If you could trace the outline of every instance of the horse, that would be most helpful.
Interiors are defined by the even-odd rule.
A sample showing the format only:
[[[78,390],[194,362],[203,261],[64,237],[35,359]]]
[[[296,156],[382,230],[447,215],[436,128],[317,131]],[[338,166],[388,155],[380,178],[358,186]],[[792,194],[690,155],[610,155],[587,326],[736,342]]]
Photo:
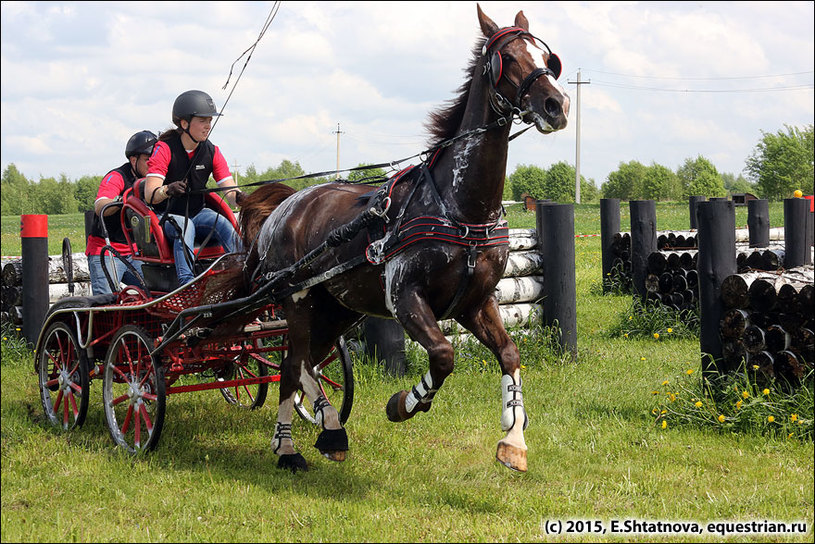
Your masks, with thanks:
[[[507,434],[498,443],[496,459],[511,470],[527,471],[527,448],[523,433],[529,421],[523,403],[519,350],[503,327],[494,290],[508,259],[508,230],[503,217],[502,199],[510,129],[517,118],[544,134],[563,129],[567,124],[569,97],[557,82],[561,69],[560,60],[545,43],[530,33],[528,20],[520,10],[512,27],[499,28],[477,5],[477,16],[482,32],[467,69],[469,76],[450,103],[431,113],[427,124],[432,144],[421,165],[406,168],[372,191],[370,186],[336,182],[317,185],[296,191],[282,184],[263,185],[244,201],[240,216],[244,247],[249,248],[242,267],[243,289],[262,293],[260,303],[279,302],[289,326],[288,351],[281,368],[279,409],[271,445],[281,467],[295,471],[309,468],[290,435],[295,394],[302,390],[313,403],[315,418],[322,427],[315,446],[325,457],[340,462],[347,456],[348,437],[335,409],[320,392],[313,366],[325,357],[340,336],[366,315],[398,320],[408,335],[427,351],[428,370],[412,390],[395,393],[384,408],[390,422],[403,422],[431,408],[434,397],[454,368],[454,349],[436,322],[452,317],[492,351],[501,366],[502,429]]]

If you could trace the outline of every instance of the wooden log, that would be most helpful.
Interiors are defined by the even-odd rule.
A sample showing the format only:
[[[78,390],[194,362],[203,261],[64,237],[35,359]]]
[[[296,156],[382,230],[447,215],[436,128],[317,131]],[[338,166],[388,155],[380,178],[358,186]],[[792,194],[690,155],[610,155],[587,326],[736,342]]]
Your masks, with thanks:
[[[518,304],[508,304],[499,306],[499,312],[506,328],[519,327],[524,327],[536,320],[540,320],[542,316],[542,310],[541,305],[528,303],[520,303]],[[457,332],[464,332],[467,330],[462,327],[453,319],[439,321],[439,326],[445,335],[455,334]]]
[[[645,279],[645,288],[648,293],[659,293],[659,276],[655,274],[648,274]]]
[[[774,369],[776,376],[780,376],[793,386],[804,377],[806,370],[805,366],[801,361],[797,353],[791,350],[784,350],[774,355]]]
[[[748,312],[741,309],[730,309],[725,312],[720,322],[720,332],[723,337],[732,339],[741,338],[744,334],[746,328],[750,325]]]
[[[537,247],[537,240],[536,229],[509,229],[509,247],[510,251],[517,251],[533,249]]]
[[[764,332],[760,327],[750,324],[744,331],[742,335],[742,340],[748,353],[755,354],[765,350],[766,345]]]
[[[750,285],[748,289],[748,294],[750,307],[756,311],[765,313],[771,311],[775,306],[777,298],[777,293],[775,287],[771,282],[761,278],[756,278]]]
[[[68,279],[63,264],[62,255],[50,255],[48,258],[48,283],[67,283]],[[22,260],[8,261],[3,267],[2,274],[3,284],[9,286],[18,286],[22,285]],[[90,281],[90,276],[88,267],[87,258],[83,253],[72,253],[71,256],[73,264],[73,280],[79,282],[85,282]]]
[[[725,278],[722,283],[721,290],[721,295],[722,301],[726,309],[741,308],[747,308],[749,304],[749,299],[748,292],[749,286],[744,275],[738,274],[734,274]]]
[[[522,302],[534,302],[538,301],[543,297],[544,287],[544,280],[542,276],[530,276],[526,277],[516,277],[502,278],[496,286],[495,292],[500,304],[512,304]]]
[[[747,352],[742,340],[735,338],[729,338],[722,341],[722,356],[728,368],[739,368],[743,362],[747,359]]]
[[[659,251],[649,253],[647,260],[647,270],[648,274],[660,275],[667,269],[667,259],[665,253]]]
[[[775,353],[788,349],[791,343],[791,339],[790,334],[781,326],[776,324],[768,327],[765,332],[765,341],[768,351]]]
[[[507,262],[503,277],[512,277],[538,275],[542,273],[543,267],[543,256],[537,251],[519,251],[515,252],[510,252]]]

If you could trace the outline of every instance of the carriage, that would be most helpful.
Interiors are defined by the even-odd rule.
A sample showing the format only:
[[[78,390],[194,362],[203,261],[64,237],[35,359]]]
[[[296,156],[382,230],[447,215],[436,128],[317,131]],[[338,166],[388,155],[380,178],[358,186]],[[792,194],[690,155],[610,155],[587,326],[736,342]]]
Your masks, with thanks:
[[[114,443],[133,453],[154,449],[160,438],[166,411],[166,397],[175,394],[216,389],[229,404],[252,409],[263,406],[270,383],[280,381],[280,368],[287,349],[288,325],[277,304],[264,305],[243,320],[248,321],[226,336],[209,339],[219,305],[228,302],[232,292],[218,288],[230,258],[219,245],[207,244],[196,248],[195,261],[198,273],[192,282],[178,286],[170,243],[164,236],[159,217],[141,199],[139,182],[126,191],[121,202],[108,204],[122,207],[122,220],[127,241],[136,249],[133,257],[142,261],[143,286],[128,286],[107,295],[65,298],[53,304],[46,317],[36,346],[35,359],[42,404],[48,420],[55,426],[67,430],[82,426],[88,412],[91,382],[101,380],[104,414]],[[349,417],[353,401],[352,362],[341,337],[330,354],[315,366],[324,395],[337,409],[343,422]],[[207,205],[237,227],[237,222],[228,205],[216,194],[207,194]],[[314,414],[300,392],[294,407],[305,420],[315,422]]]

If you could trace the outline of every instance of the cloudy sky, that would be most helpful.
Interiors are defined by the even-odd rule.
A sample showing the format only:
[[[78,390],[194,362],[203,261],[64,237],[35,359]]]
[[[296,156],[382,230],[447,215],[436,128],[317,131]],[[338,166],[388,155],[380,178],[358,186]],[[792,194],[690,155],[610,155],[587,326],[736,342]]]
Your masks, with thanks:
[[[123,148],[130,135],[145,128],[156,132],[169,128],[172,103],[177,95],[188,89],[206,90],[224,112],[211,136],[238,174],[251,164],[260,172],[286,159],[299,162],[308,173],[335,169],[339,126],[340,168],[398,160],[427,149],[426,114],[451,99],[465,78],[464,70],[479,34],[475,2],[282,2],[238,81],[245,57],[237,63],[225,90],[231,64],[256,42],[276,4],[272,2],[2,2],[2,135],[0,149],[3,171],[12,162],[28,178],[101,175],[124,162]],[[533,31],[561,57],[564,68],[560,81],[572,98],[572,115],[567,129],[547,136],[531,130],[511,143],[508,170],[525,163],[546,167],[560,161],[575,163],[577,76],[590,83],[581,86],[581,172],[600,186],[622,161],[656,162],[675,170],[686,159],[704,155],[722,172],[739,173],[764,132],[813,123],[813,2],[484,2],[480,7],[500,26],[512,25],[516,11],[523,10]]]

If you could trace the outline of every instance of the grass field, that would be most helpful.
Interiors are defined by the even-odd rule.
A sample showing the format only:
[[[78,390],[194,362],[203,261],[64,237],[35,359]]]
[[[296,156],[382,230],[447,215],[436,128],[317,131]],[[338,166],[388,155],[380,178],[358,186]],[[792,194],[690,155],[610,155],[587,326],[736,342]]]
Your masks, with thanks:
[[[10,336],[2,341],[2,541],[214,541],[237,542],[274,541],[320,542],[325,541],[692,541],[813,542],[815,472],[812,439],[789,438],[786,432],[731,432],[726,426],[669,424],[663,429],[651,412],[657,404],[653,391],[700,367],[698,339],[668,335],[628,339],[611,332],[629,315],[631,297],[600,294],[600,238],[576,238],[578,354],[575,362],[562,360],[540,335],[516,335],[522,354],[525,404],[531,420],[525,436],[529,449],[529,473],[512,473],[494,461],[496,442],[501,439],[499,369],[479,346],[458,350],[456,368],[435,398],[432,410],[399,425],[388,422],[383,408],[394,391],[410,388],[427,369],[422,354],[412,351],[406,378],[386,377],[378,365],[355,363],[356,400],[347,426],[351,450],[345,463],[328,462],[312,447],[318,429],[298,420],[293,427],[294,439],[311,466],[309,472],[293,474],[279,470],[269,445],[276,415],[275,387],[261,410],[246,411],[227,405],[216,391],[172,396],[168,400],[165,428],[156,452],[134,459],[114,449],[104,422],[100,382],[94,382],[87,422],[82,429],[62,434],[44,423],[30,351]],[[649,533],[645,524],[639,533],[611,533],[614,520],[710,523],[768,521],[807,523],[807,534],[707,533]],[[658,229],[688,229],[687,204],[657,206]],[[576,206],[576,234],[599,233],[599,205]],[[534,227],[534,216],[512,208],[508,214],[513,227]],[[553,534],[558,520],[565,532],[570,522],[583,533]],[[3,218],[3,253],[7,255],[7,220]],[[777,211],[771,205],[771,226],[779,226]],[[627,206],[622,206],[622,230],[627,230]]]

